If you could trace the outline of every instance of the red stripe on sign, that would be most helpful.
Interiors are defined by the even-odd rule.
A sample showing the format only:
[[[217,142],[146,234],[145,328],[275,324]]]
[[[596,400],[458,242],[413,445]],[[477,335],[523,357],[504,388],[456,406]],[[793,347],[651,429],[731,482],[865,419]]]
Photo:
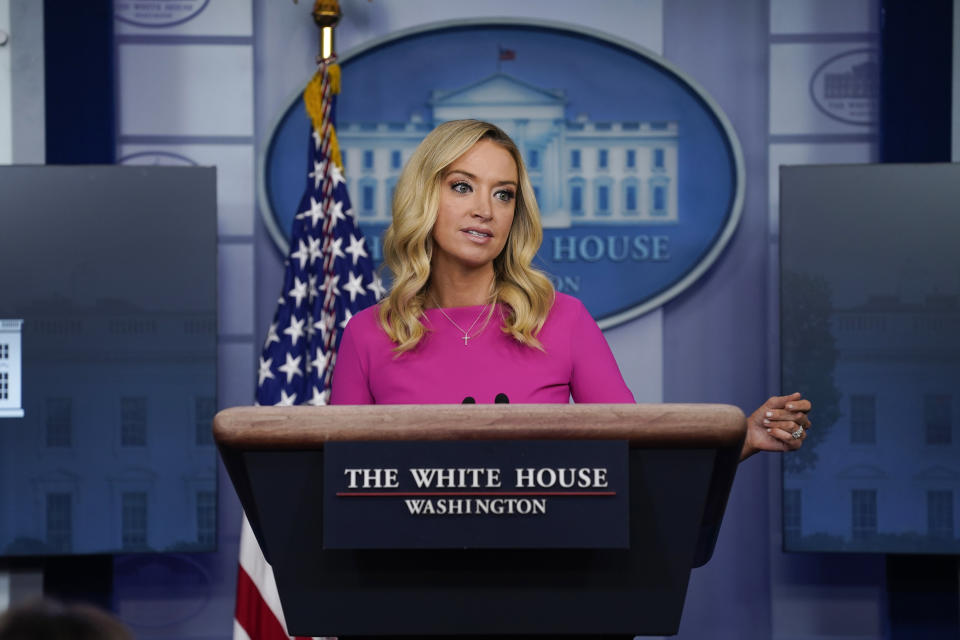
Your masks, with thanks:
[[[252,640],[289,640],[289,637],[281,624],[262,597],[256,585],[243,568],[239,566],[238,575],[235,617],[238,623]]]
[[[336,497],[444,497],[449,496],[462,497],[466,496],[471,497],[484,496],[482,497],[513,496],[540,497],[591,497],[616,496],[616,491],[585,491],[581,492],[573,491],[549,492],[542,491],[534,492],[378,492],[369,491],[365,492],[337,492]]]

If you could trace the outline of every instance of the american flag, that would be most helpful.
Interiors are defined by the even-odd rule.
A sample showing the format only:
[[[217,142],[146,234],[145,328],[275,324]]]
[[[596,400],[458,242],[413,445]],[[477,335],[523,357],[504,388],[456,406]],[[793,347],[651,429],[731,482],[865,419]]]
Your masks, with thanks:
[[[373,264],[351,207],[343,174],[343,165],[333,124],[333,95],[339,91],[339,67],[333,57],[324,61],[303,95],[313,126],[307,169],[307,183],[294,220],[289,255],[286,261],[283,287],[274,318],[269,328],[258,367],[257,404],[262,405],[327,404],[340,334],[353,315],[378,300],[385,292],[381,279],[373,272]],[[271,640],[288,638],[272,571],[261,552],[245,518],[241,537],[234,638],[240,640]]]
[[[270,326],[259,362],[257,400],[260,405],[326,404],[340,335],[353,314],[377,301],[385,292],[381,280],[373,271],[373,264],[351,207],[331,118],[332,102],[329,62],[325,62],[319,71],[324,99],[320,126],[314,126],[310,147],[306,188],[294,220],[289,256],[285,263],[284,283],[273,322]]]

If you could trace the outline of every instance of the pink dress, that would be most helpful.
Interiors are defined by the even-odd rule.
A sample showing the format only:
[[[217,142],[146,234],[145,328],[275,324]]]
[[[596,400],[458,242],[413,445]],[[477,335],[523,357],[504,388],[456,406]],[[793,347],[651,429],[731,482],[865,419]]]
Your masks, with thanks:
[[[539,336],[545,352],[522,345],[501,331],[502,314],[498,307],[481,333],[485,316],[479,320],[470,332],[472,338],[464,345],[463,334],[437,308],[424,311],[427,333],[415,349],[395,357],[393,344],[379,326],[376,306],[366,309],[352,318],[343,333],[332,382],[331,404],[458,404],[468,397],[480,404],[493,403],[498,394],[504,394],[511,403],[568,403],[571,396],[576,403],[633,403],[634,399],[599,328],[579,300],[557,292],[555,303]],[[469,328],[481,311],[481,306],[443,309],[463,329]]]

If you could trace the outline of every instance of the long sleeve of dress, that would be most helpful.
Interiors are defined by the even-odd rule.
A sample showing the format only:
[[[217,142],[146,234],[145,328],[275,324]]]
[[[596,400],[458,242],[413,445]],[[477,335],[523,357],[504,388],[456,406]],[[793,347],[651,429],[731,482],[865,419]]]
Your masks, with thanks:
[[[342,335],[333,374],[330,404],[341,405],[357,405],[374,404],[374,399],[369,386],[369,377],[365,368],[366,364],[358,348],[356,330],[353,319],[345,328]]]
[[[570,347],[572,366],[570,389],[573,400],[578,403],[634,403],[635,399],[624,380],[614,357],[601,331],[582,303],[575,301],[576,313],[573,324],[574,328],[570,333]]]

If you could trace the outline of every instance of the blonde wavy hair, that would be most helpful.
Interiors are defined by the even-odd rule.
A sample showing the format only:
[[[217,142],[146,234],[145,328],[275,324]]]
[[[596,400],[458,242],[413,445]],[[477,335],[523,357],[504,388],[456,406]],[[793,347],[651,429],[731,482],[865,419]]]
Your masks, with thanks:
[[[495,276],[493,300],[506,305],[508,310],[502,330],[521,344],[543,350],[537,335],[542,328],[554,300],[554,291],[548,277],[530,265],[542,242],[543,234],[536,199],[519,150],[511,138],[496,125],[476,120],[456,120],[441,124],[428,134],[411,156],[397,182],[392,202],[393,220],[384,237],[384,260],[393,275],[393,285],[387,298],[379,304],[379,324],[396,345],[395,352],[399,355],[414,348],[424,336],[426,330],[421,320],[430,283],[433,246],[432,231],[437,219],[441,185],[447,168],[480,140],[490,140],[511,153],[517,168],[518,180],[514,218],[505,247],[493,263]]]

